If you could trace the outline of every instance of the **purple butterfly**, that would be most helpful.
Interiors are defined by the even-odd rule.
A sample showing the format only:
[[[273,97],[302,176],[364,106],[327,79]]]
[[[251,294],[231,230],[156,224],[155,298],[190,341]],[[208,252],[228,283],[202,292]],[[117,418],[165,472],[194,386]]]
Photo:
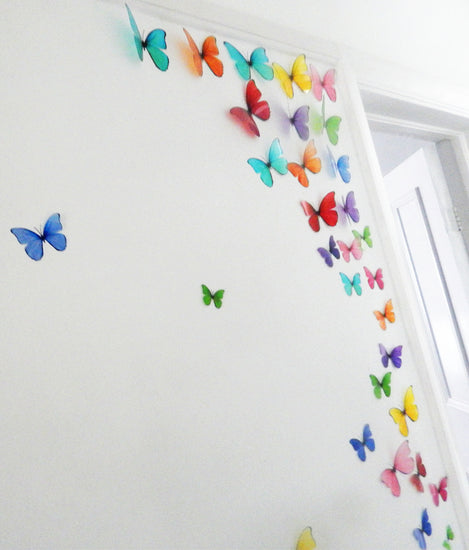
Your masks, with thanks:
[[[379,348],[381,355],[381,361],[384,367],[388,367],[389,359],[395,368],[400,368],[402,364],[401,353],[402,355],[402,345],[396,346],[398,347],[393,348],[391,352],[387,351],[383,344],[379,343]]]
[[[333,262],[332,257],[333,255],[336,259],[340,259],[340,253],[337,247],[333,236],[331,234],[329,241],[329,247],[328,249],[321,247],[317,249],[319,253],[329,267],[333,267]]]
[[[309,139],[309,129],[308,125],[309,121],[309,106],[305,105],[298,108],[295,112],[293,116],[289,119],[290,123],[294,126],[300,138],[305,141]]]
[[[342,198],[342,204],[337,203],[337,210],[340,220],[342,224],[349,218],[354,222],[359,222],[360,216],[358,209],[356,207],[356,203],[353,190],[346,195],[345,202]]]

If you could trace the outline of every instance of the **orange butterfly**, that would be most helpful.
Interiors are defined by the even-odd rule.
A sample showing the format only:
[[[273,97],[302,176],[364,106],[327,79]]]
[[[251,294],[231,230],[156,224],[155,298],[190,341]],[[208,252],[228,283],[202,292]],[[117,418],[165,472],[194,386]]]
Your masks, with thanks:
[[[184,32],[186,36],[192,53],[195,70],[200,77],[203,73],[202,62],[204,60],[215,75],[220,78],[223,74],[223,62],[218,58],[219,52],[216,42],[216,38],[212,36],[207,37],[204,42],[202,48],[202,52],[200,52],[189,32],[184,28]]]
[[[393,309],[392,300],[390,299],[386,302],[384,312],[381,312],[376,310],[373,312],[376,318],[377,319],[382,330],[386,330],[386,320],[391,323],[395,323],[395,315]]]
[[[292,175],[296,177],[301,185],[305,187],[309,187],[309,181],[305,171],[306,169],[315,174],[321,171],[321,160],[314,155],[318,154],[312,139],[307,145],[304,152],[302,164],[294,163],[288,163],[288,169]]]

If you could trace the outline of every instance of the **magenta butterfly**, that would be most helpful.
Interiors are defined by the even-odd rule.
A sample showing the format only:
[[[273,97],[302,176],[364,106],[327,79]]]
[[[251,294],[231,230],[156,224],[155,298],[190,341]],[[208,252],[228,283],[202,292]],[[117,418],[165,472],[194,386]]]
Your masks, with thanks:
[[[366,267],[364,265],[364,270],[367,277],[368,284],[371,289],[373,289],[376,283],[377,287],[381,289],[385,288],[384,287],[382,268],[380,268],[376,271],[375,275]]]
[[[435,506],[439,506],[439,496],[444,501],[446,501],[448,496],[447,489],[447,477],[443,477],[438,486],[434,484],[429,484],[429,489]]]
[[[336,241],[342,253],[343,258],[347,264],[350,260],[350,257],[353,256],[358,261],[362,256],[363,251],[362,250],[360,240],[354,239],[349,247],[345,242],[341,241]]]
[[[385,469],[381,475],[381,481],[390,489],[392,494],[397,497],[400,496],[401,489],[399,481],[395,472],[399,472],[406,475],[411,473],[414,467],[414,460],[410,455],[410,449],[407,439],[399,447],[395,455],[395,456],[392,468]]]

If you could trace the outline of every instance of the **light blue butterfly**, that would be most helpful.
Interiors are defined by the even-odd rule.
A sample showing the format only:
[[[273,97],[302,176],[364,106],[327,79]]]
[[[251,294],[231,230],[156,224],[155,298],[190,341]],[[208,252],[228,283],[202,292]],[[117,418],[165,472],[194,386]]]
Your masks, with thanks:
[[[43,255],[43,242],[46,241],[59,252],[65,250],[67,242],[64,234],[60,233],[62,226],[60,219],[60,214],[57,213],[50,216],[46,222],[42,233],[37,233],[25,228],[12,228],[11,231],[15,236],[20,244],[26,244],[25,251],[30,258],[36,261],[40,260]]]
[[[336,160],[332,152],[329,147],[327,147],[331,176],[335,178],[338,172],[340,176],[344,183],[349,183],[351,180],[350,166],[349,155],[342,155]]]
[[[356,273],[351,281],[344,273],[340,272],[340,276],[344,285],[344,289],[347,295],[350,296],[352,295],[353,288],[359,297],[362,293],[360,274]]]
[[[260,47],[255,49],[252,53],[248,61],[233,45],[225,41],[224,44],[227,49],[230,56],[235,63],[235,67],[241,77],[245,80],[249,80],[251,77],[251,68],[255,69],[261,77],[267,80],[272,80],[274,75],[272,67],[266,64],[269,62],[264,48]]]
[[[289,164],[283,154],[278,137],[272,143],[269,150],[268,159],[268,163],[258,158],[249,158],[247,162],[251,165],[255,172],[259,174],[262,181],[266,186],[271,187],[273,186],[273,180],[271,172],[271,167],[280,174],[283,175],[288,172],[287,164]]]

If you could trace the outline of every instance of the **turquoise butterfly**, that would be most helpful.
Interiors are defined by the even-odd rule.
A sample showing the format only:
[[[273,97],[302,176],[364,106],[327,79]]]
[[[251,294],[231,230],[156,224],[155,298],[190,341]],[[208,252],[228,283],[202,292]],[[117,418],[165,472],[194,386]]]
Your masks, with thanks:
[[[251,165],[255,172],[259,174],[262,181],[266,186],[271,187],[273,186],[273,180],[271,172],[271,167],[280,174],[283,175],[288,172],[287,164],[289,164],[283,154],[278,137],[272,143],[269,150],[268,159],[268,163],[258,158],[249,158],[247,162]]]
[[[340,272],[340,276],[344,285],[344,289],[347,295],[350,296],[352,295],[353,288],[359,297],[362,293],[360,276],[359,272],[354,275],[351,281],[344,273]]]
[[[230,56],[235,63],[235,67],[241,77],[245,80],[250,80],[251,76],[251,68],[255,69],[261,77],[267,80],[272,80],[274,75],[272,67],[266,64],[269,62],[264,48],[260,47],[255,49],[252,53],[249,60],[244,57],[239,50],[229,43],[225,41],[224,44],[227,49]]]

